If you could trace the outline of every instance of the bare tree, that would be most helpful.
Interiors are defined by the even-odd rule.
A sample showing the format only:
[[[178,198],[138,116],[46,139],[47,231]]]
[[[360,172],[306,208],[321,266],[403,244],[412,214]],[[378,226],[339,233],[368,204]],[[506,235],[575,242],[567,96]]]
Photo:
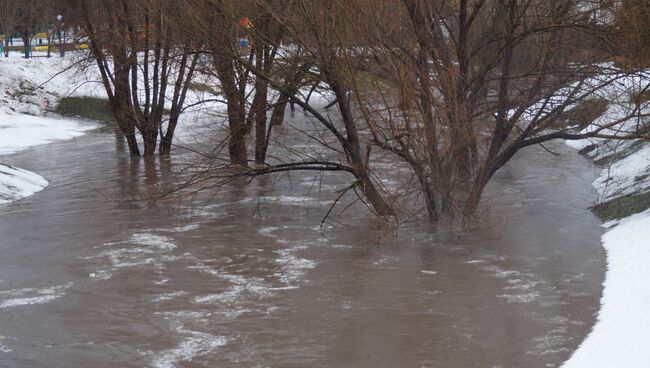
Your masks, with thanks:
[[[416,70],[415,75],[406,77],[409,83],[399,83],[400,96],[416,96],[414,103],[400,101],[393,116],[417,116],[415,123],[397,124],[388,120],[389,132],[382,138],[372,137],[378,144],[410,162],[420,179],[430,216],[434,219],[441,215],[468,218],[476,210],[483,190],[494,174],[501,168],[521,149],[555,139],[582,139],[588,136],[575,133],[566,127],[556,130],[554,124],[567,109],[591,97],[593,92],[614,82],[618,75],[595,84],[585,83],[592,77],[609,73],[603,64],[610,57],[600,45],[603,28],[593,28],[593,17],[598,9],[584,7],[582,1],[493,1],[485,0],[430,3],[418,0],[403,0],[407,20],[403,27],[414,45],[395,60],[402,70]],[[424,128],[424,135],[403,134],[403,128],[410,129]],[[606,127],[597,127],[588,135],[595,136],[602,134]],[[399,43],[385,44],[384,50],[400,47]]]
[[[20,35],[23,41],[24,58],[29,59],[31,56],[31,43],[33,35],[37,32],[40,11],[39,7],[40,3],[38,0],[23,0],[18,3],[16,25],[15,29]]]
[[[266,8],[266,4],[262,4],[252,0],[238,2],[203,0],[193,0],[188,5],[193,15],[190,21],[182,23],[204,41],[208,53],[212,61],[211,70],[204,70],[208,75],[213,71],[219,82],[214,89],[220,91],[227,104],[228,137],[227,141],[230,163],[244,167],[248,166],[249,157],[247,138],[254,135],[254,159],[256,164],[261,165],[265,163],[273,124],[280,125],[284,119],[284,109],[290,101],[286,96],[277,95],[277,101],[273,102],[274,95],[269,94],[268,78],[280,80],[285,84],[292,84],[294,92],[300,87],[301,78],[296,79],[296,70],[284,68],[276,63],[284,33],[284,27],[275,21]],[[289,1],[274,1],[274,6],[281,9],[292,6]],[[263,78],[252,72],[253,67],[265,76]]]
[[[152,156],[156,151],[160,134],[160,154],[169,154],[175,132],[200,55],[195,51],[201,47],[195,39],[175,26],[176,22],[170,20],[182,15],[184,7],[176,2],[161,0],[136,1],[120,0],[110,1],[68,0],[67,5],[75,11],[75,16],[90,42],[90,52],[101,75],[101,79],[108,96],[113,113],[120,128],[126,137],[131,155],[139,156],[140,152],[136,139],[136,130],[141,134],[144,142],[144,156]],[[163,131],[163,121],[167,118],[166,130]]]
[[[217,170],[231,169],[224,175],[253,176],[298,170],[344,171],[353,177],[351,186],[377,215],[396,216],[398,204],[382,186],[376,160],[380,153],[390,155],[393,165],[410,167],[412,186],[416,206],[422,205],[433,221],[445,217],[468,219],[474,214],[489,180],[521,149],[556,139],[582,139],[594,137],[627,139],[640,138],[643,130],[610,133],[632,116],[645,118],[646,111],[639,106],[627,115],[580,133],[561,122],[569,110],[593,98],[594,94],[625,75],[611,64],[615,23],[602,22],[600,4],[575,0],[462,0],[446,1],[414,0],[292,0],[250,0],[235,2],[220,0],[191,0],[182,4],[169,0],[128,1],[69,0],[91,43],[91,53],[99,69],[118,123],[127,137],[132,155],[139,155],[135,131],[143,135],[146,156],[154,153],[159,133],[162,153],[167,153],[186,95],[202,53],[201,72],[218,78],[218,89],[227,104],[227,137],[217,137],[216,147],[227,146],[230,165],[218,165]],[[281,124],[288,104],[299,105],[315,123],[315,130],[301,132],[330,153],[327,157],[289,155],[269,157],[273,127]],[[175,80],[166,134],[162,130],[168,81]],[[327,107],[311,100],[310,96],[317,89],[333,100]],[[255,167],[249,167],[248,138],[254,134]],[[243,36],[253,43],[251,49],[242,49],[238,44]],[[294,151],[289,141],[284,151]],[[224,176],[210,172],[208,178]]]
[[[4,45],[4,53],[5,57],[9,57],[9,38],[11,34],[15,29],[16,22],[18,13],[19,0],[0,0],[0,31],[5,39],[3,39]]]
[[[596,137],[637,138],[639,134],[613,135],[607,131],[640,112],[634,110],[627,116],[581,134],[556,123],[568,109],[592,97],[594,93],[622,76],[604,63],[611,59],[604,41],[612,29],[593,21],[598,9],[579,1],[493,0],[426,1],[422,0],[382,1],[346,1],[330,0],[321,2],[295,1],[291,10],[279,9],[267,1],[268,10],[278,23],[283,25],[291,42],[309,51],[307,58],[317,69],[316,75],[334,94],[342,129],[304,100],[293,98],[322,123],[342,146],[349,168],[361,184],[363,194],[380,214],[394,213],[372,181],[371,144],[391,153],[411,167],[417,178],[430,218],[451,217],[469,218],[475,212],[485,187],[490,180],[519,150],[555,139],[581,139]],[[260,76],[264,72],[254,65],[253,71]],[[282,93],[284,87],[273,85]]]
[[[233,82],[221,78],[222,88],[227,96],[234,83],[234,71],[239,66],[254,75],[257,87],[263,89],[270,85],[279,95],[270,127],[280,122],[289,101],[302,107],[334,138],[338,147],[332,147],[333,152],[342,154],[346,161],[306,159],[290,162],[269,163],[264,167],[237,173],[251,176],[296,170],[343,171],[351,173],[355,179],[349,189],[357,189],[375,212],[381,216],[394,214],[394,210],[382,195],[371,175],[368,164],[369,147],[364,145],[361,139],[348,92],[350,88],[348,76],[340,63],[345,63],[338,56],[340,46],[337,36],[339,24],[346,9],[342,7],[331,7],[325,3],[299,2],[283,7],[273,2],[256,1],[257,11],[265,15],[283,27],[282,36],[287,34],[292,46],[282,49],[282,58],[275,63],[293,69],[293,73],[284,73],[281,78],[265,64],[265,45],[274,41],[272,37],[262,38],[269,33],[263,30],[255,37],[261,44],[253,49],[258,53],[248,58],[242,57],[232,50],[215,52],[216,59],[227,66],[217,64],[217,70],[221,76],[230,75]],[[309,103],[309,99],[296,93],[304,79],[311,79],[317,84],[323,83],[335,94],[340,113],[340,124]],[[261,109],[254,99],[252,112],[257,113],[257,137],[265,137],[257,141],[258,149],[269,141],[269,132],[264,132],[266,117],[259,113]],[[231,128],[231,148],[233,144],[233,120],[230,113],[231,109],[242,109],[237,120],[244,118],[244,109],[233,105],[233,99],[227,98]],[[230,26],[238,15],[232,8],[227,8],[229,16],[222,16],[223,23]],[[228,47],[234,43],[220,39],[216,44]],[[280,45],[276,39],[269,51],[272,55]],[[266,92],[262,92],[256,96],[261,99]],[[258,163],[262,157],[259,149]],[[235,98],[241,99],[242,93]],[[328,143],[320,142],[328,147]]]
[[[647,1],[639,0],[625,0],[618,6],[612,4],[610,14],[615,14],[616,25],[615,32],[613,36],[618,53],[624,58],[623,62],[626,67],[632,68],[647,67],[650,59],[650,5]]]

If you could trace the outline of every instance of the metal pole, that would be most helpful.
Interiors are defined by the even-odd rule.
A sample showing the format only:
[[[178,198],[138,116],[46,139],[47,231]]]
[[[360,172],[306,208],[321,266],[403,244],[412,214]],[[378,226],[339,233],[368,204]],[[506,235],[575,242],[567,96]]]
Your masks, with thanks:
[[[60,56],[63,58],[65,55],[64,45],[62,42],[62,32],[60,27],[58,31],[59,44]]]
[[[57,15],[58,25],[59,23],[58,32],[59,44],[60,56],[63,58],[65,55],[65,51],[64,42],[62,42],[62,30],[65,26],[65,25],[62,20],[63,20],[63,17],[61,14]]]

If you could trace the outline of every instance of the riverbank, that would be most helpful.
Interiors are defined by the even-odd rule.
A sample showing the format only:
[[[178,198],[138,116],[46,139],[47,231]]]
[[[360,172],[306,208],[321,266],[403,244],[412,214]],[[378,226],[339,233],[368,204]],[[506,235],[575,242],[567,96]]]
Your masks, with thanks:
[[[30,196],[44,189],[48,184],[47,180],[36,174],[25,170],[0,163],[0,204],[8,203],[16,200]]]
[[[563,368],[637,368],[646,366],[650,360],[650,315],[647,310],[650,303],[650,211],[646,211],[603,225],[609,229],[602,237],[603,245],[607,252],[608,269],[604,285],[603,296],[597,322],[591,333],[569,360],[564,364]]]
[[[13,154],[37,146],[57,141],[70,139],[84,135],[87,131],[97,128],[98,124],[67,119],[51,116],[34,116],[15,113],[10,113],[0,110],[0,160],[4,161],[3,156]],[[37,174],[24,169],[4,164],[0,161],[0,204],[14,201],[30,196],[43,189],[48,185],[48,181]]]
[[[599,139],[589,141],[571,142],[567,143],[604,168],[593,184],[599,199],[592,209],[599,217],[607,222],[602,226],[609,230],[602,237],[602,242],[607,254],[608,266],[598,319],[591,333],[569,360],[564,364],[563,368],[637,368],[647,366],[650,361],[650,316],[647,312],[650,301],[650,209],[650,142],[641,139],[621,141]],[[642,112],[647,112],[647,101],[643,101],[641,107],[629,98],[635,95],[630,83],[621,83],[621,87],[611,89],[619,96],[628,96],[609,105],[606,112],[595,121],[604,124],[619,119],[636,107]],[[647,121],[635,118],[627,121],[610,134],[624,134],[632,129],[647,130]],[[634,83],[644,91],[642,84]]]
[[[52,112],[61,98],[70,95],[96,95],[100,92],[80,83],[79,76],[71,70],[64,71],[74,59],[52,59],[35,60],[13,59],[0,59],[0,90],[5,92],[0,97],[0,204],[12,202],[32,195],[44,189],[49,184],[46,179],[33,172],[2,163],[2,156],[10,155],[37,146],[57,141],[75,138],[83,135],[90,130],[98,128],[98,124],[72,119],[66,119]]]

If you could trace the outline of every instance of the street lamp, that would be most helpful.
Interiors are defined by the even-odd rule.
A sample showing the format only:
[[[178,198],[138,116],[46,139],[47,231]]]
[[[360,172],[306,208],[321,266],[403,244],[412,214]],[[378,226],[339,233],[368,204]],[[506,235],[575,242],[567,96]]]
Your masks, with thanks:
[[[62,21],[64,17],[60,14],[56,16],[59,25],[58,28],[58,32],[59,46],[60,56],[63,57],[65,56],[65,52],[64,45],[62,41],[62,28],[64,25]]]

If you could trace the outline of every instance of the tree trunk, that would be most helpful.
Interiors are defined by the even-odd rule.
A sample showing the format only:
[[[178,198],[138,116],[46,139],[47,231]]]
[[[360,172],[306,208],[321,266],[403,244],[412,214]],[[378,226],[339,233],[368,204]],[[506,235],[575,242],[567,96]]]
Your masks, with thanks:
[[[65,31],[63,34],[63,39],[62,36],[62,31],[63,30],[59,29],[58,38],[59,36],[59,46],[60,56],[61,58],[65,57],[65,44],[64,46],[65,38]]]
[[[387,203],[374,184],[370,178],[367,174],[363,174],[358,178],[362,192],[369,203],[373,208],[378,216],[395,216],[394,209]]]
[[[268,124],[267,129],[265,133],[265,139],[261,148],[259,152],[259,162],[257,156],[258,152],[256,150],[256,162],[264,163],[268,152],[272,130],[274,126],[280,126],[284,120],[285,113],[287,105],[289,100],[287,97],[281,96],[276,103],[273,109],[270,120]]]
[[[53,38],[51,34],[48,32],[48,41],[47,54],[47,58],[50,58],[51,56],[51,52],[52,42]]]
[[[24,45],[24,58],[29,60],[31,51],[30,48],[30,37],[28,32],[23,32],[22,35],[22,37]]]
[[[251,112],[254,118],[255,130],[255,164],[263,164],[265,160],[265,149],[267,129],[267,115],[266,111],[268,103],[267,101],[268,95],[268,84],[261,76],[256,76],[255,81],[255,94],[251,108]],[[255,69],[263,72],[267,69],[265,64],[268,62],[265,52],[267,48],[261,38],[256,38],[254,46],[255,62]]]
[[[174,132],[170,130],[169,130],[161,137],[159,149],[159,154],[162,155],[170,155]]]
[[[246,149],[245,134],[246,129],[245,122],[237,123],[231,120],[230,123],[231,136],[228,144],[229,150],[230,160],[232,164],[237,165],[247,166],[248,162]]]
[[[136,138],[135,127],[134,123],[127,117],[126,118],[117,105],[113,100],[111,106],[118,127],[120,131],[126,139],[129,150],[130,155],[133,157],[138,157],[141,155]]]
[[[129,134],[125,134],[125,136],[129,150],[130,155],[133,157],[139,157],[141,156],[139,148],[137,142],[135,134],[133,132]]]
[[[219,79],[222,85],[223,91],[227,101],[227,111],[229,123],[230,137],[228,145],[230,160],[233,165],[239,165],[248,166],[246,143],[245,139],[247,128],[244,108],[235,81],[235,76],[234,67],[227,55],[222,55],[218,51],[215,56],[215,65]]]
[[[173,137],[173,134],[170,135],[169,132],[168,133],[161,137],[161,139],[159,149],[159,154],[162,155],[170,155],[171,153],[171,149]]]
[[[157,127],[152,125],[142,129],[142,133],[144,144],[144,156],[149,157],[154,155],[156,151],[158,140],[158,131]]]
[[[177,126],[179,117],[177,113],[172,112],[170,117],[169,122],[166,133],[161,136],[159,151],[160,155],[169,155],[171,152],[171,148],[176,127]]]
[[[437,203],[434,192],[433,187],[433,183],[427,179],[424,173],[419,172],[417,174],[420,185],[424,195],[425,203],[430,221],[438,221],[440,218],[439,211],[437,207]]]
[[[362,193],[368,202],[373,208],[378,216],[396,216],[395,211],[385,200],[381,194],[377,189],[369,175],[368,158],[370,154],[370,146],[368,146],[364,156],[362,156],[361,144],[355,120],[350,107],[350,102],[348,91],[343,87],[338,76],[333,74],[329,76],[329,83],[336,96],[336,100],[346,132],[346,138],[338,138],[345,150],[347,158],[354,170],[354,174],[359,182]]]
[[[276,103],[276,105],[273,110],[271,117],[270,124],[273,126],[279,126],[283,123],[286,111],[286,107],[289,101],[289,98],[283,95],[282,95]]]
[[[260,82],[256,82],[256,95],[254,99],[253,109],[255,118],[255,162],[258,164],[263,164],[265,160],[267,125],[267,116],[266,112],[267,104],[267,88],[266,83]]]

